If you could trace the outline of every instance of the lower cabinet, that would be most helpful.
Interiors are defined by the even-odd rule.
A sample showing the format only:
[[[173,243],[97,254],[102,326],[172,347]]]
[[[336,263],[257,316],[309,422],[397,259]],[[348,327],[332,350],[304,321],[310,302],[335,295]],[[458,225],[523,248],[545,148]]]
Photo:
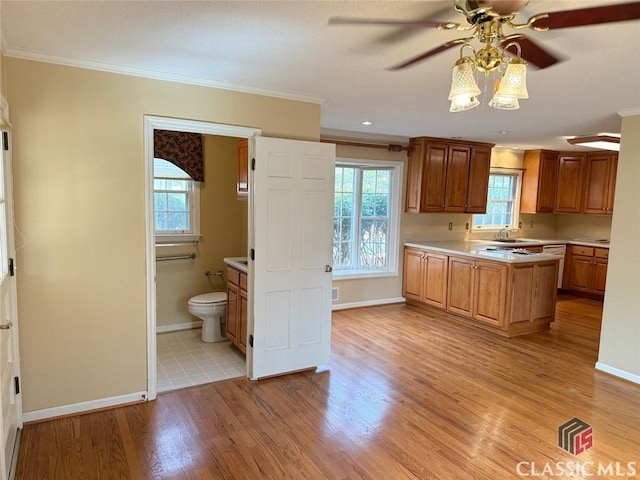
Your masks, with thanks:
[[[480,260],[471,257],[451,255],[406,246],[404,254],[403,294],[408,304],[427,309],[435,308],[454,318],[460,319],[507,336],[514,336],[548,329],[555,316],[558,266],[558,260],[534,262],[510,263]]]
[[[405,297],[414,299],[427,304],[443,308],[445,308],[446,304],[448,258],[446,255],[428,252],[422,250],[407,248],[404,255],[404,266],[403,291]]]
[[[247,274],[230,266],[227,269],[227,302],[226,325],[226,337],[240,350],[246,354],[247,324]]]
[[[474,260],[467,257],[453,257],[449,258],[449,272],[447,298],[447,303],[446,307],[448,311],[500,328],[504,322],[504,313],[507,272],[507,265],[494,262],[487,262]]]
[[[606,280],[609,249],[575,245],[571,245],[568,252],[566,269],[567,271],[563,284],[564,288],[572,291],[594,295],[604,296]]]

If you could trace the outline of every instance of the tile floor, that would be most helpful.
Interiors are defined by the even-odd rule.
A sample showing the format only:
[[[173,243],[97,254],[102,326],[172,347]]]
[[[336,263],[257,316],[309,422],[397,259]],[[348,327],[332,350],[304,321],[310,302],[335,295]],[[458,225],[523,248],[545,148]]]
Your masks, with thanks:
[[[157,334],[157,391],[160,392],[238,377],[246,375],[246,368],[245,357],[228,342],[205,343],[200,340],[201,329],[193,329]]]

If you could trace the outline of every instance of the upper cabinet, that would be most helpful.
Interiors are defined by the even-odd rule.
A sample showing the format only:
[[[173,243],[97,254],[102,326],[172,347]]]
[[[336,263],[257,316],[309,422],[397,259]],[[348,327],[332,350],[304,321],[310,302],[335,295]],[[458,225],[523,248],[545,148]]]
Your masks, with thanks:
[[[452,142],[445,139],[419,137],[410,140],[405,210],[412,213],[431,212],[462,212],[481,213],[486,211],[486,202],[492,144],[484,144],[472,142]]]
[[[563,213],[612,215],[617,171],[617,154],[610,152],[579,153],[537,150],[524,152],[524,165],[525,171],[523,175],[520,209],[521,213]]]
[[[615,190],[615,184],[617,172],[617,154],[600,154],[598,155],[589,155],[586,161],[584,194],[582,208],[583,213],[598,214],[612,214],[613,210],[613,202]]]
[[[554,151],[538,150],[524,152],[524,170],[522,181],[521,200],[520,213],[551,213],[554,211],[556,186],[557,181],[559,153]]]
[[[586,160],[586,154],[580,154],[572,155],[566,154],[560,154],[559,158],[557,184],[555,204],[554,211],[558,213],[581,213],[581,204],[583,188],[584,167]]]
[[[238,142],[238,164],[237,187],[237,195],[239,199],[246,199],[248,196],[249,187],[248,186],[248,139],[240,139]]]

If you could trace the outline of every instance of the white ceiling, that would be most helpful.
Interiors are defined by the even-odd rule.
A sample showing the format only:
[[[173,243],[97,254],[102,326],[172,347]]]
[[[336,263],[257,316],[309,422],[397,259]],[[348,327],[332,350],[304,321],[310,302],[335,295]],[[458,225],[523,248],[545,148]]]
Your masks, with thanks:
[[[455,48],[407,69],[394,72],[385,69],[450,40],[464,36],[464,32],[417,29],[398,41],[388,39],[399,30],[395,27],[327,25],[332,16],[404,19],[410,20],[428,17],[444,21],[464,22],[464,17],[453,10],[453,0],[423,2],[227,1],[150,1],[1,1],[2,43],[5,55],[279,96],[321,102],[321,124],[324,135],[401,141],[413,136],[460,137],[519,149],[538,148],[572,149],[562,136],[620,131],[621,120],[617,111],[640,108],[640,63],[638,59],[640,20],[544,32],[525,31],[528,36],[566,60],[545,70],[528,69],[529,100],[522,100],[520,111],[498,111],[486,106],[488,94],[482,95],[483,107],[455,114],[448,111],[451,68],[459,55]],[[516,21],[523,21],[537,13],[624,2],[620,0],[578,1],[532,0]],[[371,127],[362,126],[363,119],[375,122]]]

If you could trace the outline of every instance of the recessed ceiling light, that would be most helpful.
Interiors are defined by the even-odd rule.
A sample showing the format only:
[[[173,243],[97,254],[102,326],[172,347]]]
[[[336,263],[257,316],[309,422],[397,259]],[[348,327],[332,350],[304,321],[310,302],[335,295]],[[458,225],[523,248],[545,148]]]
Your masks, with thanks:
[[[366,120],[361,122],[362,124],[363,125],[368,126],[373,125],[373,122],[371,121]]]
[[[502,135],[506,135],[510,133],[510,131],[502,130],[504,131],[498,131],[498,133]]]

